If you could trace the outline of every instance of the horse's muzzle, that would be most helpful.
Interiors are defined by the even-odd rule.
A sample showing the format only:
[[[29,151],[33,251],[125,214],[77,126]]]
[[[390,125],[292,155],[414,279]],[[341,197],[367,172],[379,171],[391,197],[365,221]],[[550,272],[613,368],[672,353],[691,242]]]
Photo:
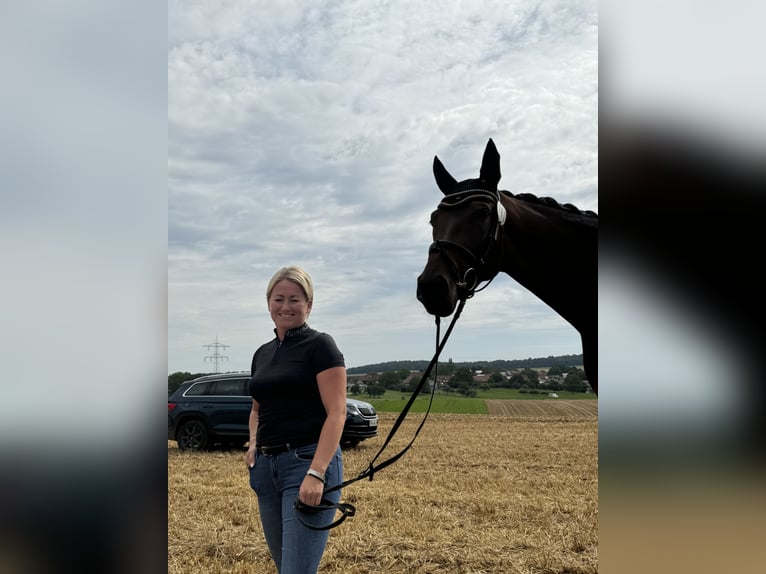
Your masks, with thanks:
[[[440,274],[433,276],[429,276],[424,273],[417,278],[417,299],[422,303],[429,314],[441,317],[446,317],[452,314],[455,308],[457,301],[456,286],[444,276]]]

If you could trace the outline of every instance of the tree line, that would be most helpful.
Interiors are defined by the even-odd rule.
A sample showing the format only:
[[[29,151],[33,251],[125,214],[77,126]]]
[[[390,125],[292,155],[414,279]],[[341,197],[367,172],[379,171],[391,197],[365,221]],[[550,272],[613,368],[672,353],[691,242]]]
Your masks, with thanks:
[[[476,397],[479,390],[488,390],[492,388],[504,388],[517,389],[521,392],[537,393],[549,391],[564,391],[572,393],[584,393],[589,389],[583,369],[573,365],[558,365],[551,367],[546,371],[542,380],[540,371],[532,368],[519,369],[508,375],[497,369],[487,373],[486,380],[477,381],[476,372],[485,370],[456,366],[447,362],[443,369],[439,367],[437,391],[449,393],[453,392],[468,397]],[[365,381],[352,384],[349,389],[351,393],[356,395],[364,393],[372,397],[382,396],[388,389],[403,392],[414,392],[422,377],[422,371],[412,371],[407,368],[370,375]],[[430,392],[432,388],[433,378],[423,387],[421,393]]]
[[[531,359],[466,362],[454,363],[451,359],[436,366],[440,380],[438,391],[458,393],[465,396],[476,396],[478,390],[500,387],[526,390],[585,392],[588,388],[583,371],[577,365],[582,365],[582,354]],[[383,395],[387,389],[413,393],[430,361],[393,361],[347,369],[348,375],[370,373],[363,384],[356,383],[350,387],[351,394],[360,394],[364,388],[364,393],[374,397]],[[168,394],[174,392],[182,383],[211,373],[194,373],[178,371],[168,375]],[[479,383],[475,380],[474,374],[479,371],[488,374],[488,381]],[[547,368],[545,381],[540,380],[539,368]],[[508,371],[515,371],[509,376],[502,375]],[[446,382],[442,381],[443,376],[448,377]],[[427,386],[430,393],[431,387],[424,385],[424,391]]]
[[[480,370],[488,372],[495,371],[505,371],[513,369],[530,368],[547,368],[558,366],[582,365],[582,354],[565,355],[509,360],[475,361],[467,362],[454,362],[450,358],[446,363],[440,361],[437,368],[441,369],[443,365],[453,365],[457,367],[465,367],[475,371]],[[347,368],[348,374],[357,374],[396,371],[404,369],[411,371],[424,371],[430,362],[429,360],[398,360]]]

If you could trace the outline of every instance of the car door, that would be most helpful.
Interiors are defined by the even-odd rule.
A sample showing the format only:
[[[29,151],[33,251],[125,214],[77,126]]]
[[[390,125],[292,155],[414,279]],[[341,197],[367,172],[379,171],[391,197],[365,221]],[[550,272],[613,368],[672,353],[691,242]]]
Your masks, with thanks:
[[[225,379],[216,381],[211,396],[206,397],[213,408],[209,414],[209,420],[215,434],[226,436],[242,436],[246,441],[249,436],[249,417],[252,406],[252,399],[247,393],[248,377]]]

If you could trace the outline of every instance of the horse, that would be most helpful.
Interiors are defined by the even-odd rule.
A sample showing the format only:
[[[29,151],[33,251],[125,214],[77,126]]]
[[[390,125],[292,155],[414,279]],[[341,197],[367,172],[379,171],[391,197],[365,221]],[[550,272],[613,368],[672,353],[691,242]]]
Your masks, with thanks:
[[[594,393],[598,393],[597,288],[597,251],[598,215],[591,211],[583,211],[570,204],[561,204],[549,197],[538,197],[528,193],[514,194],[497,188],[500,178],[500,156],[491,137],[484,151],[478,179],[456,180],[435,155],[433,165],[435,180],[444,197],[430,216],[433,240],[429,248],[426,265],[417,279],[417,297],[429,314],[445,318],[453,313],[458,302],[473,296],[481,282],[490,282],[501,270],[543,301],[577,330],[581,338],[584,372]]]

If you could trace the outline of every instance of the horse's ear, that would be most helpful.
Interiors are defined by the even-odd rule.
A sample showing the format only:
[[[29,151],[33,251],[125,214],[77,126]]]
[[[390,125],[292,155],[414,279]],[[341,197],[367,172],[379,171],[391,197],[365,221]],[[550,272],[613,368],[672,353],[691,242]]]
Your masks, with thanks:
[[[496,189],[501,176],[500,169],[500,156],[492,139],[490,138],[485,149],[480,170],[480,179],[485,181],[491,185],[493,189]]]
[[[457,183],[453,176],[450,175],[439,159],[435,155],[433,165],[433,170],[437,185],[442,192],[446,195]]]

